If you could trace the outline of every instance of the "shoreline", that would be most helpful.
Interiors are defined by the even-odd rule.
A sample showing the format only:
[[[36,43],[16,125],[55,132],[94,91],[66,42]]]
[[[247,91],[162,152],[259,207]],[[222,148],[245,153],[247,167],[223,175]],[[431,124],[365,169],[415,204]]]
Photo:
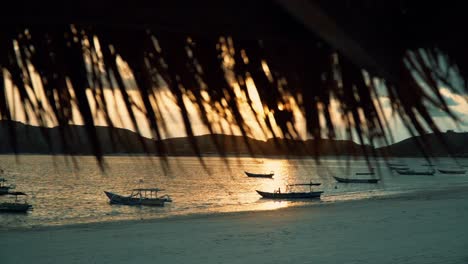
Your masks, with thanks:
[[[292,207],[277,210],[228,213],[224,214],[188,216],[164,219],[92,224],[84,224],[23,230],[11,230],[2,232],[0,243],[0,253],[3,263],[125,263],[289,263],[409,263],[413,264],[438,263],[467,263],[468,229],[465,224],[468,219],[468,195],[465,188],[453,188],[449,190],[416,193],[400,196],[318,204],[314,206]]]
[[[258,213],[279,211],[283,213],[287,213],[291,211],[311,208],[324,207],[336,205],[356,204],[374,201],[401,200],[408,200],[429,199],[433,199],[438,197],[443,198],[449,198],[450,196],[468,193],[468,185],[463,186],[448,187],[426,190],[408,191],[386,194],[370,197],[355,199],[331,201],[322,201],[315,203],[296,205],[274,209],[256,210],[248,210],[221,212],[195,213],[176,215],[169,215],[161,217],[138,219],[130,219],[105,221],[89,222],[65,224],[60,224],[40,225],[28,227],[0,228],[0,232],[8,232],[13,231],[17,232],[42,231],[48,231],[72,228],[77,229],[81,228],[85,229],[133,224],[143,224],[176,221],[186,221],[213,218],[222,217],[228,217],[245,216]]]
[[[276,154],[266,155],[255,155],[253,156],[247,153],[235,154],[237,153],[226,153],[226,158],[241,158],[264,159],[306,159],[337,158],[360,159],[364,158],[375,159],[382,159],[386,160],[395,159],[405,159],[420,158],[426,160],[424,155],[413,155],[409,156],[395,155],[373,155],[365,156],[367,155],[349,154],[320,154],[319,156],[307,155],[293,155],[289,154],[281,155]],[[178,155],[174,154],[160,155],[153,153],[107,153],[102,155],[105,157],[138,157],[161,158],[182,158],[186,157],[191,158],[200,158],[198,157],[207,158],[211,157],[218,158],[225,158],[221,155],[217,154],[201,154],[200,156],[183,154]],[[59,156],[72,157],[96,157],[92,154],[78,154],[56,153],[0,153],[0,156],[48,156],[55,157]],[[467,160],[468,156],[457,156],[449,157],[442,155],[432,155],[427,160],[435,160],[443,158],[447,158],[455,160]]]

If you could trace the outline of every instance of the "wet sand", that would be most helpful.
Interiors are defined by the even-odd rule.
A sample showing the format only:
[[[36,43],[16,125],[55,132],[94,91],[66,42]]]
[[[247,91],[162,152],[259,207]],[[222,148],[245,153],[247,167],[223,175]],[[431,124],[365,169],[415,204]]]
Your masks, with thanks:
[[[400,263],[468,263],[468,192],[464,190],[454,190],[449,192],[444,191],[420,193],[399,197],[320,204],[313,206],[264,211],[192,216],[154,220],[92,224],[19,230],[1,231],[0,248],[0,263],[208,263]]]

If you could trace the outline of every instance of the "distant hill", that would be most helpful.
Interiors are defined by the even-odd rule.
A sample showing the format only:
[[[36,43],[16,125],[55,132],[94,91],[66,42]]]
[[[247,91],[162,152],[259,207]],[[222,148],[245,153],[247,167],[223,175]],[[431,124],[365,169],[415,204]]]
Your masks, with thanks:
[[[204,135],[195,137],[194,139],[202,155],[218,154],[221,149],[226,155],[246,155],[250,154],[259,155],[294,155],[362,155],[364,150],[372,152],[372,148],[367,146],[363,147],[351,141],[343,140],[311,140],[303,141],[282,139],[263,141],[231,135]],[[58,154],[92,155],[94,147],[88,138],[84,126],[72,125],[63,128],[67,144],[64,144],[58,127],[48,128],[26,125],[20,122],[0,121],[0,153],[5,153]],[[147,152],[157,154],[157,146],[163,147],[167,155],[178,155],[191,156],[196,154],[189,139],[185,137],[181,138],[173,138],[157,141],[140,136],[136,133],[127,129],[104,127],[96,127],[97,134],[100,144],[100,148],[103,154],[142,154]]]
[[[202,155],[218,155],[220,149],[227,155],[247,155],[252,154],[260,156],[284,155],[296,156],[313,155],[351,155],[356,156],[363,155],[365,150],[370,154],[374,151],[373,147],[360,145],[348,140],[331,140],[327,139],[302,141],[283,139],[263,141],[237,136],[219,134],[198,136],[194,139]],[[46,154],[62,154],[89,155],[93,154],[93,146],[87,136],[85,126],[71,125],[63,128],[67,144],[64,144],[58,127],[52,128],[46,128],[28,125],[18,122],[0,121],[0,154],[15,153],[15,144],[17,153]],[[101,150],[103,154],[142,154],[146,153],[157,154],[158,146],[165,150],[166,155],[181,156],[191,156],[196,155],[189,138],[184,137],[167,139],[159,141],[139,136],[136,132],[127,129],[104,127],[96,127]],[[410,138],[386,147],[379,148],[375,150],[377,154],[395,156],[421,156],[422,153],[418,142],[423,143],[426,152],[433,156],[446,156],[451,153],[456,156],[468,157],[468,133],[458,133],[450,131],[439,135],[431,134]],[[441,139],[447,143],[442,145]]]
[[[0,121],[0,153],[14,153],[16,148],[16,152],[21,153],[52,154],[59,154],[63,153],[87,155],[93,153],[93,147],[89,140],[84,126],[79,126],[71,125],[63,128],[64,134],[60,133],[59,127],[48,128],[26,125],[19,122]],[[154,141],[150,139],[142,137],[132,131],[124,129],[104,127],[96,127],[97,135],[101,143],[102,152],[106,154],[117,153],[143,153],[146,145],[149,148],[154,147]],[[66,140],[67,144],[63,144],[62,134]]]
[[[431,156],[447,156],[451,155],[459,157],[468,157],[468,132],[457,133],[449,130],[445,133],[438,134],[431,133],[420,136],[412,137],[391,145],[377,149],[378,153],[394,156],[404,157],[407,156],[422,156],[421,146],[423,146],[425,152]]]

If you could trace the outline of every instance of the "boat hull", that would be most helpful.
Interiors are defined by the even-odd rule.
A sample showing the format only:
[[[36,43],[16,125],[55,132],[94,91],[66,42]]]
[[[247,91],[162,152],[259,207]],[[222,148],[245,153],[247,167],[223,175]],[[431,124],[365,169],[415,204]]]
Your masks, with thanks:
[[[8,186],[4,186],[0,187],[0,195],[5,194],[7,194],[9,191],[10,187]]]
[[[431,176],[435,174],[435,171],[420,171],[402,170],[396,170],[397,173],[401,175],[407,175],[424,176]]]
[[[355,175],[375,175],[375,173],[373,172],[359,172],[355,173]]]
[[[111,204],[115,204],[128,205],[138,206],[142,205],[149,206],[163,207],[167,199],[155,198],[144,198],[125,196],[120,195],[110,192],[104,191],[106,195],[109,199]]]
[[[28,210],[32,208],[32,206],[28,204],[9,203],[0,203],[0,212],[20,213],[24,213],[28,211]]]
[[[438,169],[439,172],[443,174],[465,174],[466,172],[466,170],[448,170]]]
[[[400,170],[404,171],[405,170],[410,170],[410,168],[406,167],[398,167],[394,166],[390,166],[388,167],[392,170]]]
[[[264,198],[271,199],[315,199],[320,198],[321,194],[323,193],[322,191],[314,192],[299,192],[281,193],[277,193],[265,192],[257,190],[255,191]]]
[[[336,177],[334,175],[335,180],[342,183],[378,183],[379,179],[351,179]]]
[[[245,173],[248,177],[261,178],[272,178],[274,174],[275,173],[263,174],[258,174],[246,172]]]

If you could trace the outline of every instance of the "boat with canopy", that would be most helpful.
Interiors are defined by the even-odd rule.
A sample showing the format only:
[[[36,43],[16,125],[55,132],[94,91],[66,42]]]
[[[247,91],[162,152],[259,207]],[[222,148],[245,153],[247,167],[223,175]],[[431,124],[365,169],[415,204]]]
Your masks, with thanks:
[[[8,201],[0,202],[0,214],[1,212],[14,213],[24,213],[31,209],[33,207],[24,199],[22,202],[18,197],[18,196],[22,197],[26,197],[27,195],[26,193],[22,192],[9,192],[5,195],[9,196],[13,196],[15,197],[13,201]]]
[[[169,195],[166,194],[162,196],[158,196],[158,192],[163,191],[163,189],[155,188],[139,188],[137,189],[133,189],[129,196],[125,196],[110,192],[104,190],[104,192],[109,199],[111,204],[134,205],[156,206],[163,207],[166,202],[173,202]]]
[[[272,199],[315,199],[320,198],[320,197],[323,192],[324,191],[312,191],[312,186],[318,186],[322,184],[320,183],[315,183],[312,182],[308,183],[302,183],[292,184],[286,185],[286,191],[282,193],[280,188],[279,188],[273,192],[267,192],[256,190],[257,193],[263,197],[261,198]],[[309,186],[309,192],[295,192],[291,190],[295,187],[299,187],[300,186]]]
[[[8,193],[11,188],[12,190],[12,186],[7,185],[5,184],[7,180],[3,178],[0,178],[0,195],[6,194]]]

